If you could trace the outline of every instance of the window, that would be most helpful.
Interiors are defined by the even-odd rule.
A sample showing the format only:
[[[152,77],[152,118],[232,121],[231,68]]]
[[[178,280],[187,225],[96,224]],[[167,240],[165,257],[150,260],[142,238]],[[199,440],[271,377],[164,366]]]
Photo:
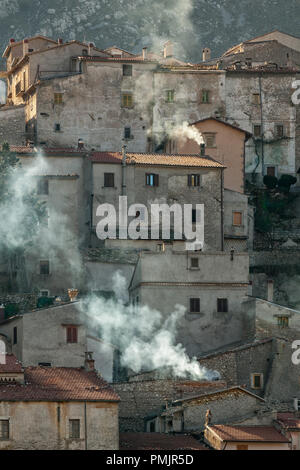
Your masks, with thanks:
[[[259,373],[253,373],[251,376],[251,387],[255,389],[259,389],[263,388],[263,374]]]
[[[87,49],[83,49],[82,52],[82,56],[87,56],[88,54],[88,50]]]
[[[80,438],[80,419],[69,419],[69,438],[72,439],[76,439]]]
[[[252,58],[246,58],[245,61],[247,67],[251,67],[252,65]]]
[[[49,188],[48,179],[44,178],[40,178],[38,181],[37,186],[37,194],[42,195],[48,195],[49,191]]]
[[[122,107],[131,108],[133,107],[133,97],[132,93],[123,93],[122,96]]]
[[[205,144],[207,148],[212,148],[216,146],[216,135],[213,133],[209,133],[205,134]]]
[[[54,128],[55,132],[57,132],[61,131],[61,127],[60,123],[55,123]]]
[[[191,268],[198,268],[199,266],[199,258],[191,258]]]
[[[3,440],[8,440],[9,438],[9,420],[7,419],[0,419],[0,439]]]
[[[129,127],[125,127],[124,130],[124,139],[131,139],[131,128]]]
[[[226,298],[218,298],[217,301],[217,312],[221,313],[225,313],[228,312],[228,299]]]
[[[192,209],[192,223],[196,223],[196,216],[197,214],[196,209]]]
[[[128,64],[123,64],[123,76],[132,76],[132,65]]]
[[[151,421],[150,424],[150,432],[155,432],[155,421]]]
[[[15,89],[15,94],[18,95],[21,91],[21,81],[20,81],[16,84]]]
[[[166,93],[166,101],[170,103],[170,102],[174,102],[175,95],[175,91],[173,90],[167,90]]]
[[[280,138],[284,136],[284,129],[283,125],[279,124],[281,125],[276,125],[275,127],[275,131],[276,137]]]
[[[278,324],[278,326],[281,328],[287,328],[289,325],[289,317],[284,316],[280,316],[277,318]]]
[[[200,175],[198,174],[190,174],[192,175],[188,175],[188,186],[194,186],[192,187],[200,186]]]
[[[208,90],[202,90],[201,101],[203,103],[209,103],[210,93]]]
[[[48,297],[49,295],[49,290],[41,290],[40,292],[40,296],[43,297]]]
[[[253,131],[254,137],[260,137],[261,135],[261,125],[254,125],[253,127]]]
[[[66,331],[66,335],[67,343],[77,343],[78,341],[78,327],[76,326],[67,326]]]
[[[191,298],[190,301],[190,313],[200,313],[200,298]]]
[[[149,186],[159,186],[159,175],[157,174],[146,174],[146,185]]]
[[[261,103],[260,94],[258,93],[254,93],[252,96],[253,100],[253,104],[258,105],[262,104]]]
[[[267,175],[270,176],[274,176],[275,178],[276,174],[276,170],[274,166],[268,166],[267,169]]]
[[[49,261],[47,260],[41,260],[40,263],[40,274],[44,275],[48,275],[50,274],[50,270]]]
[[[242,212],[236,211],[234,212],[233,213],[233,225],[236,226],[241,226],[242,224]]]
[[[51,363],[49,362],[39,362],[38,365],[40,366],[47,367],[51,367]]]
[[[13,344],[17,344],[17,339],[18,341],[17,334],[17,327],[14,327],[13,330]]]
[[[104,173],[104,187],[114,187],[114,173]]]
[[[63,97],[62,93],[54,93],[54,104],[62,104],[63,100],[62,99]]]

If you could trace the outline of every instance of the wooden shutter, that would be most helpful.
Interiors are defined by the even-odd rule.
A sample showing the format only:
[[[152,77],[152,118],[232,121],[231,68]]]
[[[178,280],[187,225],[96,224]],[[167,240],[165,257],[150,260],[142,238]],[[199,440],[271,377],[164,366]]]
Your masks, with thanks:
[[[159,186],[159,176],[160,175],[156,174],[154,176],[154,186]]]

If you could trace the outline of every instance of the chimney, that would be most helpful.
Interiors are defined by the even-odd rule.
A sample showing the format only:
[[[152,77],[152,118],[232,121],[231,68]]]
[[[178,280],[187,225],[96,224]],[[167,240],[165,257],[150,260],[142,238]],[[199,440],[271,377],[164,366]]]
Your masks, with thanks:
[[[147,47],[143,47],[142,54],[143,60],[146,60],[147,58]]]
[[[208,48],[204,48],[202,52],[202,56],[203,62],[208,61],[206,60],[210,60],[211,56],[211,50]]]
[[[70,301],[73,302],[75,301],[77,297],[79,292],[78,289],[76,289],[70,288],[72,289],[68,289],[68,293]]]
[[[267,282],[267,299],[269,302],[273,302],[274,292],[274,285],[273,280],[268,279]]]
[[[174,57],[173,56],[173,43],[171,41],[167,41],[164,45],[163,54],[164,58]]]
[[[91,352],[85,352],[85,369],[88,371],[94,371],[95,369],[95,360],[93,358],[93,353]]]
[[[5,320],[5,308],[3,304],[1,304],[0,307],[0,322]]]
[[[63,44],[63,39],[62,38],[58,38],[57,43],[59,44]]]
[[[23,56],[25,56],[28,52],[29,45],[28,40],[29,39],[24,39],[23,42]]]
[[[84,143],[83,139],[78,139],[78,150],[80,150],[84,148]]]
[[[10,44],[11,44],[15,43],[15,39],[11,38],[10,40]]]
[[[91,56],[92,54],[92,49],[95,47],[94,43],[90,42],[88,46],[88,55]]]
[[[205,144],[203,143],[204,144],[200,144],[200,154],[201,156],[205,156]]]

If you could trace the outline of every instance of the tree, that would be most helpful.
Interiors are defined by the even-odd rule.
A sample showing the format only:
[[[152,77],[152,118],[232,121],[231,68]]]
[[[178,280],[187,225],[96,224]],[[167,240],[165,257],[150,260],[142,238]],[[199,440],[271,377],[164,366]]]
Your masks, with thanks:
[[[24,290],[28,289],[25,258],[27,248],[34,243],[34,239],[37,235],[39,226],[42,220],[45,216],[45,210],[44,203],[39,201],[36,191],[36,177],[34,177],[23,169],[15,153],[10,151],[9,144],[4,143],[0,152],[0,261],[5,264],[9,277],[8,289],[16,291],[19,289]]]

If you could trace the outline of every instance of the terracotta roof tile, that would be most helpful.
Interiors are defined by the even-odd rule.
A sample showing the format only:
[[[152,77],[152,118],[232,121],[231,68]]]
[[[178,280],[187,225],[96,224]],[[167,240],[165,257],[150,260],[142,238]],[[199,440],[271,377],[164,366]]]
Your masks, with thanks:
[[[119,401],[119,397],[109,385],[93,371],[87,371],[82,368],[50,367],[27,367],[24,374],[25,384],[0,384],[0,401],[55,401],[59,400],[70,401],[74,400],[97,401]]]
[[[146,432],[136,433],[128,432],[126,433],[120,433],[120,450],[209,450],[204,445],[191,436],[182,434],[183,435],[173,435],[158,433],[144,433]]]
[[[290,428],[299,429],[300,432],[300,416],[297,417],[294,413],[278,413],[277,416],[277,421],[278,421],[286,428]]]
[[[219,425],[210,425],[208,428],[212,430],[224,441],[238,441],[273,442],[289,442],[289,440],[279,432],[272,426],[241,426]]]
[[[219,168],[225,168],[225,166],[208,156],[186,155],[143,153],[133,153],[127,152],[126,164],[147,165],[176,166],[196,167]],[[94,152],[91,157],[92,163],[116,163],[121,164],[122,160],[122,152]]]
[[[6,354],[5,359],[5,364],[0,363],[0,374],[3,373],[21,373],[22,371],[22,367],[21,363],[17,360],[16,356],[12,354]]]
[[[38,149],[41,150],[45,153],[80,153],[87,152],[87,149],[67,148],[52,148],[42,147]],[[34,146],[35,147],[27,146],[10,146],[10,151],[22,154],[21,153],[27,154],[28,153],[32,154],[37,152],[37,148]]]

